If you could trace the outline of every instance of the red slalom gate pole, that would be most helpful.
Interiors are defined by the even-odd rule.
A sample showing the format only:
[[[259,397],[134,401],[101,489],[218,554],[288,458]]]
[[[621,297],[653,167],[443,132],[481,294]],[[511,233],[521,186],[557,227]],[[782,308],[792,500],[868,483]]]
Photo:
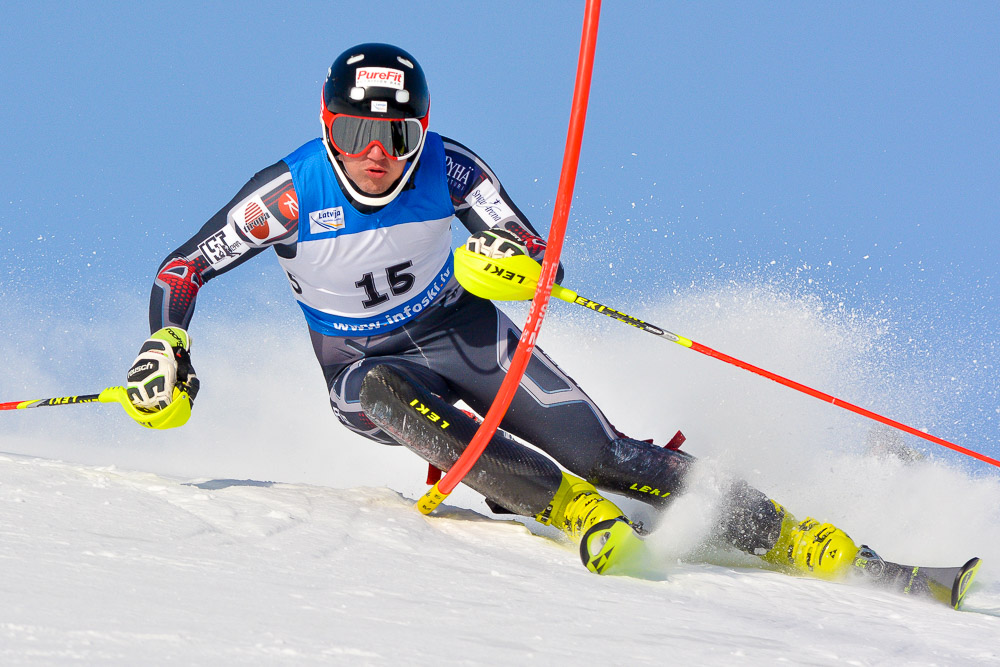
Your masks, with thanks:
[[[576,178],[588,103],[601,4],[600,0],[587,0],[585,12],[571,114],[559,186],[543,264],[531,308],[510,366],[494,401],[469,445],[443,478],[432,487],[416,504],[422,514],[429,514],[453,491],[478,460],[495,432],[513,399],[534,349],[556,277]]]

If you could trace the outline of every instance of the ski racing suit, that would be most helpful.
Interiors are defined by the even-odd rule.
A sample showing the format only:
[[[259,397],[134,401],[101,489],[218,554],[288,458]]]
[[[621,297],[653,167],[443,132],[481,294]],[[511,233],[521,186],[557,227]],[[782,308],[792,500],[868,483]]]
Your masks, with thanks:
[[[488,411],[509,366],[520,335],[519,328],[491,302],[466,293],[454,278],[450,223],[455,217],[472,233],[495,227],[517,235],[534,259],[542,258],[546,244],[513,203],[488,165],[464,145],[429,131],[424,149],[406,188],[387,205],[375,208],[356,203],[339,184],[320,139],[313,140],[257,174],[192,237],[162,261],[152,289],[149,318],[152,332],[166,326],[189,327],[199,289],[210,279],[237,267],[269,248],[273,248],[305,317],[313,347],[327,383],[332,409],[346,427],[378,443],[406,446],[440,470],[450,468],[477,424],[452,405],[460,400],[480,415]],[[626,437],[613,426],[590,397],[537,347],[500,429],[535,446],[565,468],[600,488],[662,507],[682,489],[693,460],[688,454]],[[492,508],[532,517],[544,511],[559,485],[562,473],[551,459],[498,432],[464,482],[486,496]],[[370,419],[361,387],[375,370],[383,383],[417,393],[426,413],[448,421],[466,437],[464,443],[384,431]],[[718,537],[750,554],[773,547],[781,529],[781,516],[765,495],[742,482],[734,482],[719,521]],[[392,392],[380,391],[371,401],[393,401]]]

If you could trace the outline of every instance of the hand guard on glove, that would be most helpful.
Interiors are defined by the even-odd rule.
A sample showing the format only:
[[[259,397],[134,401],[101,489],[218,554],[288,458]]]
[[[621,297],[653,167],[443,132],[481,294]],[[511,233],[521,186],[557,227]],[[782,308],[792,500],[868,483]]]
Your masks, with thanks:
[[[519,226],[516,231],[495,227],[472,234],[466,242],[465,246],[468,251],[493,259],[499,259],[516,255],[526,255],[537,262],[542,263],[546,249],[546,241]],[[556,282],[561,283],[565,274],[561,262],[557,271]]]
[[[506,230],[492,228],[487,230],[476,232],[470,236],[465,245],[469,251],[492,259],[498,259],[528,253],[527,249],[517,236]]]
[[[186,331],[178,327],[164,327],[153,334],[143,344],[138,355],[128,372],[126,388],[129,399],[137,408],[148,410],[163,410],[173,401],[175,385],[188,392],[192,400],[197,392],[199,382],[190,361],[190,338]]]

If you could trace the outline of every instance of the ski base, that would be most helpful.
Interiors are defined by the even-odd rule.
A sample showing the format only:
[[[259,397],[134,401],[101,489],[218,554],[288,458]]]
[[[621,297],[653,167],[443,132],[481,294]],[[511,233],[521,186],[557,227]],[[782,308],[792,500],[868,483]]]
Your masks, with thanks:
[[[854,561],[855,571],[877,587],[938,601],[948,605],[955,609],[960,607],[981,563],[980,558],[973,558],[960,567],[928,567],[904,565],[882,559],[866,545],[862,545]]]

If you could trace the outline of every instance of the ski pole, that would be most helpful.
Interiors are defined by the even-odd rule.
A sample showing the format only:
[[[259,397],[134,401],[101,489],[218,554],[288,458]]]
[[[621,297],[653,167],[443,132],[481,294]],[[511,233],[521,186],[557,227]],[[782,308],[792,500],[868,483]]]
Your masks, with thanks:
[[[82,403],[87,403],[100,401],[100,394],[83,395],[72,396],[12,402],[0,403],[0,410],[9,410],[33,408],[61,405],[66,405]]]
[[[580,295],[572,290],[555,284],[552,291],[553,297],[581,306],[669,341],[736,366],[821,400],[1000,468],[1000,461],[943,439],[753,365]],[[539,271],[537,262],[524,254],[500,259],[488,258],[460,247],[455,253],[455,275],[465,289],[480,297],[495,300],[524,300],[532,295]]]
[[[0,410],[14,410],[97,402],[106,403],[119,403],[130,417],[144,427],[160,430],[183,425],[189,419],[195,390],[186,386],[182,387],[175,387],[172,402],[165,408],[153,411],[141,410],[133,405],[124,386],[115,386],[106,388],[97,394],[92,394],[0,403]]]

